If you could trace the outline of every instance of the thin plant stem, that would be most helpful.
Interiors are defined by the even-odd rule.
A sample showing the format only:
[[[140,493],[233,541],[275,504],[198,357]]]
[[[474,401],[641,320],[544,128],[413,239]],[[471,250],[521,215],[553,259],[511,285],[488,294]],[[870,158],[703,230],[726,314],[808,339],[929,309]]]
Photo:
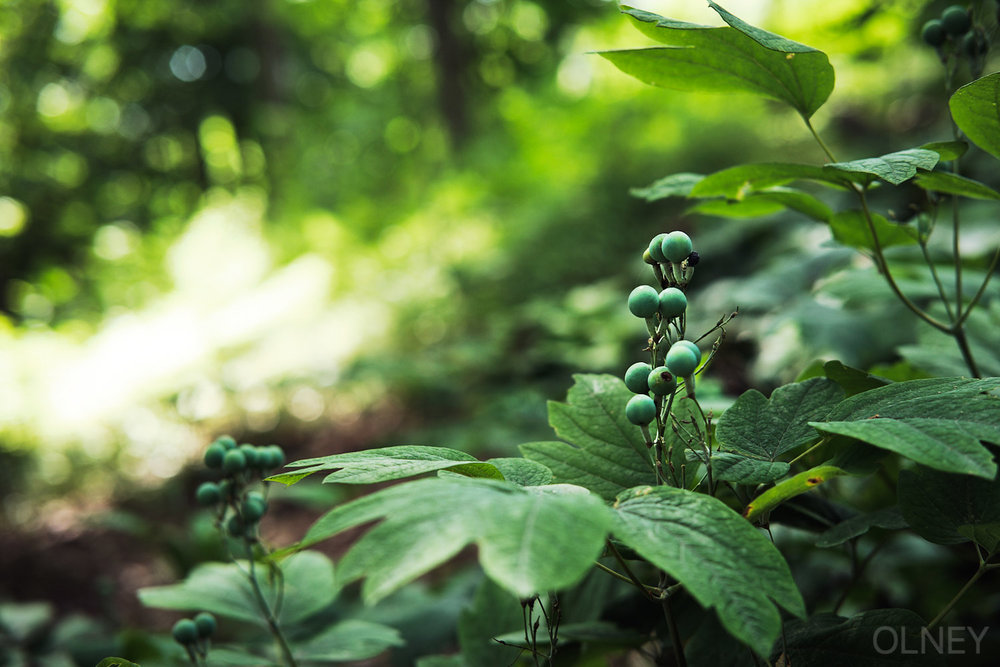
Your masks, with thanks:
[[[951,304],[945,293],[943,284],[939,277],[935,266],[930,257],[927,246],[926,241],[921,238],[919,245],[924,259],[929,269],[938,291],[939,296],[946,310],[949,320],[954,324],[956,320],[956,316],[952,309]],[[956,303],[961,304],[960,295]]]
[[[838,162],[828,147],[813,127],[809,118],[803,115],[802,117],[805,124],[820,147],[828,158],[830,162]]]
[[[607,544],[610,550],[618,562],[625,571],[633,584],[645,593],[650,600],[655,600],[654,596],[650,592],[647,586],[641,582],[631,570],[617,549],[611,541],[607,539]]]
[[[298,667],[278,622],[265,598],[257,580],[255,570],[255,562],[251,545],[244,540],[249,564],[249,571],[247,575],[260,610],[265,619],[271,633],[279,647],[287,667]]]
[[[687,663],[684,653],[676,620],[670,608],[669,600],[669,596],[663,595],[660,600],[665,619],[669,632],[674,654],[678,667],[686,667]],[[660,586],[663,588],[665,584],[665,574],[661,576]]]
[[[959,309],[961,313],[955,324],[959,327],[964,323],[983,295],[995,270],[1000,262],[1000,247],[999,245],[988,267],[984,279],[977,292],[966,308],[964,312],[961,312],[961,304]]]
[[[937,615],[926,625],[927,629],[931,629],[941,622],[944,618],[964,595],[985,573],[989,568],[985,564],[981,564],[977,570],[965,584]]]

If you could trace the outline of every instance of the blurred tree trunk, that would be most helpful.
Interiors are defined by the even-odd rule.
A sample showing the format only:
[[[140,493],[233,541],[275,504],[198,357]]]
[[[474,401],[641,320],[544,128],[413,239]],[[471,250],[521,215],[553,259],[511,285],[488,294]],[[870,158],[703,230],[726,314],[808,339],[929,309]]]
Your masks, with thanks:
[[[431,26],[435,31],[437,39],[435,54],[435,61],[437,72],[438,103],[447,128],[453,147],[460,148],[464,143],[468,135],[468,121],[463,82],[466,47],[460,35],[454,28],[462,4],[452,0],[427,0],[428,14]]]

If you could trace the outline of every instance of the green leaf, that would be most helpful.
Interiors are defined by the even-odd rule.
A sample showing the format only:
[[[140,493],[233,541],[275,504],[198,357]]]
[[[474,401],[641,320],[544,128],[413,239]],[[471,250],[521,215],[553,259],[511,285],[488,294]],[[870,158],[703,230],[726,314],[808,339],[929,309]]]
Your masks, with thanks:
[[[259,667],[262,665],[270,665],[276,663],[272,658],[263,658],[259,655],[249,652],[245,650],[232,647],[223,647],[213,646],[211,650],[211,666],[219,665],[221,667]]]
[[[921,146],[918,148],[935,151],[939,154],[941,161],[950,161],[958,159],[967,152],[969,145],[963,141],[945,141],[941,142],[932,142]]]
[[[324,631],[305,642],[296,643],[293,653],[298,661],[340,662],[366,660],[379,654],[391,647],[401,646],[405,643],[397,630],[387,626],[362,620],[348,619],[327,627]]]
[[[914,177],[919,169],[929,171],[933,169],[940,159],[940,155],[935,151],[917,148],[900,151],[873,158],[867,158],[846,162],[831,163],[824,165],[823,170],[837,174],[857,183],[866,184],[876,177],[894,185],[898,185]]]
[[[771,510],[790,499],[808,491],[817,486],[833,478],[847,474],[844,470],[835,466],[825,465],[809,469],[781,482],[764,492],[747,505],[743,512],[744,517],[752,521],[762,514]]]
[[[950,98],[949,105],[953,119],[960,130],[975,144],[995,157],[1000,158],[1000,71],[983,77],[961,87]]]
[[[834,239],[843,245],[850,247],[874,250],[874,242],[867,222],[862,211],[854,209],[837,212],[829,221]],[[904,226],[888,222],[883,216],[873,213],[872,218],[874,227],[881,247],[885,248],[898,245],[910,245],[918,242],[914,231]]]
[[[914,184],[925,190],[985,200],[1000,200],[1000,193],[987,185],[978,181],[955,174],[944,172],[926,172],[918,175]]]
[[[934,378],[894,383],[847,398],[832,410],[824,421],[811,422],[812,426],[823,432],[845,435],[897,453],[929,467],[948,472],[963,473],[991,479],[997,474],[997,466],[990,451],[980,444],[980,439],[1000,444],[1000,396],[989,394],[1000,387],[1000,378],[973,380],[962,378]]]
[[[509,667],[517,655],[516,651],[502,647],[493,641],[494,637],[523,627],[522,608],[517,598],[487,578],[484,577],[475,594],[472,605],[461,612],[458,623],[458,637],[465,665],[480,667]]]
[[[996,547],[995,534],[995,524],[1000,523],[1000,480],[995,479],[985,480],[962,475],[955,475],[919,467],[915,470],[900,470],[897,490],[901,512],[914,531],[926,540],[940,544],[956,544],[974,540],[992,552]]]
[[[803,382],[785,385],[773,391],[770,400],[756,390],[747,390],[719,419],[716,429],[716,436],[724,448],[764,461],[774,461],[783,454],[810,441],[817,440],[819,436],[809,423],[822,418],[840,401],[844,393],[837,383],[825,378],[813,378]]]
[[[782,627],[777,605],[800,617],[805,615],[804,603],[782,555],[766,537],[722,502],[710,496],[672,487],[661,486],[632,489],[622,494],[615,503],[616,515],[613,533],[649,561],[679,581],[702,606],[716,609],[723,626],[735,637],[763,656],[767,656]]]
[[[381,448],[301,460],[288,464],[288,467],[305,468],[292,472],[282,473],[269,477],[267,481],[274,481],[286,484],[293,484],[314,473],[327,470],[338,470],[324,478],[324,483],[368,484],[404,478],[470,463],[484,466],[469,454],[448,448],[407,445]],[[480,468],[466,468],[470,473],[474,471],[485,472]],[[498,470],[492,476],[502,478]],[[487,474],[477,474],[474,476],[490,476]]]
[[[141,667],[136,663],[131,662],[122,658],[112,657],[108,657],[101,660],[96,667]]]
[[[945,665],[945,660],[942,654],[932,648],[931,642],[940,637],[947,642],[947,637],[940,633],[949,631],[943,626],[931,631],[922,630],[925,622],[912,611],[904,609],[877,609],[864,612],[849,619],[845,619],[829,613],[817,614],[804,621],[792,619],[786,624],[784,654],[779,647],[772,659],[777,664],[799,667],[884,667],[892,665],[925,667]],[[922,644],[923,632],[929,633],[931,637]],[[921,651],[920,646],[926,646],[927,650]],[[947,646],[939,641],[937,645]]]
[[[535,461],[518,457],[510,457],[508,458],[496,458],[488,460],[487,463],[491,464],[502,473],[504,479],[519,486],[540,486],[550,484],[553,480],[552,472],[545,466]]]
[[[739,165],[719,171],[705,177],[692,188],[688,196],[700,198],[707,197],[722,197],[739,200],[755,192],[801,180],[818,181],[833,185],[843,185],[845,180],[825,171],[820,167],[811,165],[790,163],[756,163]]]
[[[860,536],[866,533],[873,527],[894,530],[906,528],[908,524],[897,507],[891,507],[869,512],[861,513],[833,526],[818,536],[816,540],[816,546],[825,548],[839,545],[849,540]]]
[[[582,486],[610,501],[624,489],[654,482],[655,476],[640,429],[628,421],[623,408],[633,395],[619,378],[607,375],[574,375],[575,384],[569,390],[566,403],[549,402],[549,422],[558,436],[572,444],[554,441],[522,444],[519,448],[524,457],[541,463],[550,469],[556,482]]]
[[[709,3],[730,26],[715,28],[667,19],[658,15],[625,6],[620,8],[641,32],[670,47],[600,53],[623,71],[647,83],[661,87],[689,91],[722,92],[748,92],[787,103],[808,119],[826,100],[834,87],[834,71],[824,53],[746,24],[714,3]]]
[[[650,201],[654,201],[675,196],[687,197],[693,188],[704,176],[700,174],[690,173],[678,173],[661,178],[645,188],[631,188],[630,195]]]
[[[759,217],[773,214],[785,209],[795,210],[821,222],[826,222],[832,214],[830,208],[820,200],[810,194],[789,188],[774,188],[770,190],[752,192],[742,199],[712,200],[700,202],[688,210],[694,212],[725,217],[742,218]]]
[[[844,390],[847,397],[866,391],[889,384],[889,381],[858,369],[844,365],[839,361],[833,360],[823,364],[823,371],[826,377],[836,382]]]
[[[601,551],[610,520],[607,508],[597,497],[578,486],[556,485],[526,488],[495,480],[450,477],[425,479],[391,487],[338,507],[324,515],[310,528],[299,547],[314,544],[352,527],[376,520],[382,520],[349,549],[340,564],[340,574],[345,582],[365,578],[362,594],[368,604],[379,600],[453,556],[469,543],[476,543],[485,573],[507,590],[521,597],[569,586],[583,576]]]
[[[788,463],[762,460],[731,452],[719,452],[712,456],[712,464],[713,476],[715,480],[744,484],[762,484],[772,482],[784,476],[789,471],[790,467]]]
[[[266,625],[258,609],[252,588],[245,573],[248,565],[245,561],[238,564],[206,563],[197,566],[183,582],[173,585],[145,588],[138,591],[140,602],[151,607],[184,611],[206,611],[222,616],[261,625]],[[311,551],[305,551],[294,555],[281,564],[284,580],[285,601],[282,606],[279,620],[283,623],[296,623],[325,607],[335,598],[338,590],[334,577],[333,565],[325,555]],[[257,578],[265,596],[273,607],[277,597],[277,591],[272,580],[267,575],[266,566],[257,563]]]

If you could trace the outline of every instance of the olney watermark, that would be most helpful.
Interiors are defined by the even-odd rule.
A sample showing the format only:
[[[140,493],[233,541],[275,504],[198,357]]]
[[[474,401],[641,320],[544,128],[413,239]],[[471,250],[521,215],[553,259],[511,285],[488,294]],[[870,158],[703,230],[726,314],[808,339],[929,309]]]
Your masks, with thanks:
[[[885,655],[895,653],[911,655],[919,655],[934,653],[945,655],[980,654],[980,642],[990,627],[985,627],[977,634],[974,628],[959,626],[942,626],[935,629],[920,628],[918,636],[915,628],[884,626],[880,626],[874,631],[872,639],[874,649],[880,654]]]

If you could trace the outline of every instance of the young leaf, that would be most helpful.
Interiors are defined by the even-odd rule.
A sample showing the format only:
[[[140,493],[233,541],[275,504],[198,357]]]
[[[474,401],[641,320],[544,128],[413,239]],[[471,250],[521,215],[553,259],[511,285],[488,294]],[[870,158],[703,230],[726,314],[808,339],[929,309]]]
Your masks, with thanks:
[[[687,197],[693,188],[704,176],[700,174],[690,173],[678,173],[661,178],[645,188],[631,188],[630,195],[650,201],[654,201],[675,196]]]
[[[830,218],[829,223],[834,239],[845,246],[873,250],[875,246],[868,224],[862,211],[853,209],[839,212]],[[885,248],[900,245],[910,245],[918,242],[914,231],[906,227],[888,222],[883,216],[873,213],[872,218],[874,227],[881,247]]]
[[[549,421],[558,436],[572,444],[554,441],[522,444],[519,448],[525,458],[541,463],[551,470],[556,482],[582,486],[610,501],[624,489],[654,482],[656,477],[640,430],[625,418],[624,407],[633,395],[619,378],[607,375],[574,375],[575,384],[569,390],[566,403],[549,402]]]
[[[901,512],[915,532],[928,541],[940,544],[956,544],[973,540],[992,552],[997,546],[994,524],[1000,523],[1000,479],[983,480],[963,475],[949,474],[919,467],[915,470],[900,470],[897,490]]]
[[[933,142],[920,146],[921,149],[932,150],[938,153],[942,161],[950,161],[958,159],[967,152],[969,145],[963,141],[945,141],[941,142]]]
[[[997,103],[1000,96],[1000,71],[983,77],[961,87],[954,93],[949,101],[949,106],[955,123],[968,139],[984,150],[996,157],[1000,158],[1000,108]]]
[[[790,163],[755,163],[734,166],[714,173],[704,177],[690,189],[689,196],[694,198],[715,197],[725,197],[729,199],[741,199],[755,192],[801,180],[817,181],[834,186],[843,186],[847,180],[825,171],[820,167],[811,165]]]
[[[915,176],[918,169],[929,171],[933,169],[940,159],[940,155],[935,151],[917,148],[896,152],[877,157],[844,162],[826,164],[823,168],[830,173],[841,175],[852,181],[863,184],[870,183],[874,176],[894,185],[898,185]]]
[[[984,183],[958,175],[946,172],[929,172],[919,174],[914,181],[915,185],[925,190],[963,196],[976,199],[991,200],[1000,200],[1000,193]]]
[[[891,507],[870,512],[860,513],[833,526],[819,535],[816,540],[816,546],[824,548],[840,545],[849,540],[860,536],[866,533],[873,527],[894,530],[906,528],[908,524],[897,507]]]
[[[487,575],[508,591],[522,597],[571,585],[583,576],[602,549],[610,520],[608,508],[597,498],[579,486],[559,485],[526,488],[495,480],[450,477],[425,479],[391,487],[332,509],[309,529],[299,548],[320,542],[342,531],[377,519],[382,521],[351,547],[340,563],[340,575],[347,582],[365,577],[362,594],[367,603],[378,601],[452,556],[471,542],[478,546],[480,561]]]
[[[380,448],[301,460],[290,463],[289,467],[305,468],[272,476],[268,480],[291,485],[316,472],[328,470],[338,470],[326,477],[323,483],[368,484],[404,478],[438,470],[454,468],[465,465],[478,464],[477,468],[467,471],[474,476],[502,479],[502,474],[493,466],[482,463],[469,454],[448,448],[410,445]]]
[[[722,502],[710,496],[672,487],[638,487],[621,494],[615,504],[614,534],[645,558],[679,581],[702,606],[716,609],[723,626],[735,637],[748,645],[760,655],[767,656],[782,627],[777,605],[800,617],[805,615],[804,603],[782,555],[766,537]]]
[[[759,217],[773,214],[785,209],[795,210],[821,222],[827,222],[832,214],[831,209],[824,203],[810,194],[789,188],[773,188],[769,190],[755,191],[740,199],[714,199],[701,202],[692,207],[689,211],[724,217],[743,218]]]
[[[834,73],[826,55],[817,50],[749,26],[713,3],[712,7],[732,26],[715,28],[672,20],[623,5],[621,11],[630,16],[638,29],[669,47],[604,52],[600,54],[626,73],[652,85],[688,91],[725,92],[748,92],[785,102],[807,119],[826,101],[833,89]]]
[[[935,378],[895,383],[858,394],[846,399],[834,408],[823,421],[809,422],[813,427],[823,432],[845,435],[900,454],[926,466],[947,472],[962,473],[991,479],[997,474],[997,466],[990,451],[979,443],[980,439],[1000,444],[1000,395],[990,393],[1000,389],[1000,378],[973,380],[962,378]]]
[[[783,454],[807,442],[818,439],[816,431],[808,424],[812,421],[823,418],[843,398],[844,392],[835,382],[825,378],[813,378],[803,382],[785,385],[775,390],[769,400],[756,390],[747,390],[719,419],[716,429],[716,436],[724,448],[764,461],[775,461]]]
[[[816,486],[836,477],[843,475],[847,472],[835,466],[825,465],[809,469],[781,482],[764,492],[747,505],[743,512],[744,517],[752,521],[762,514],[773,509],[779,505],[794,497],[807,492]]]

